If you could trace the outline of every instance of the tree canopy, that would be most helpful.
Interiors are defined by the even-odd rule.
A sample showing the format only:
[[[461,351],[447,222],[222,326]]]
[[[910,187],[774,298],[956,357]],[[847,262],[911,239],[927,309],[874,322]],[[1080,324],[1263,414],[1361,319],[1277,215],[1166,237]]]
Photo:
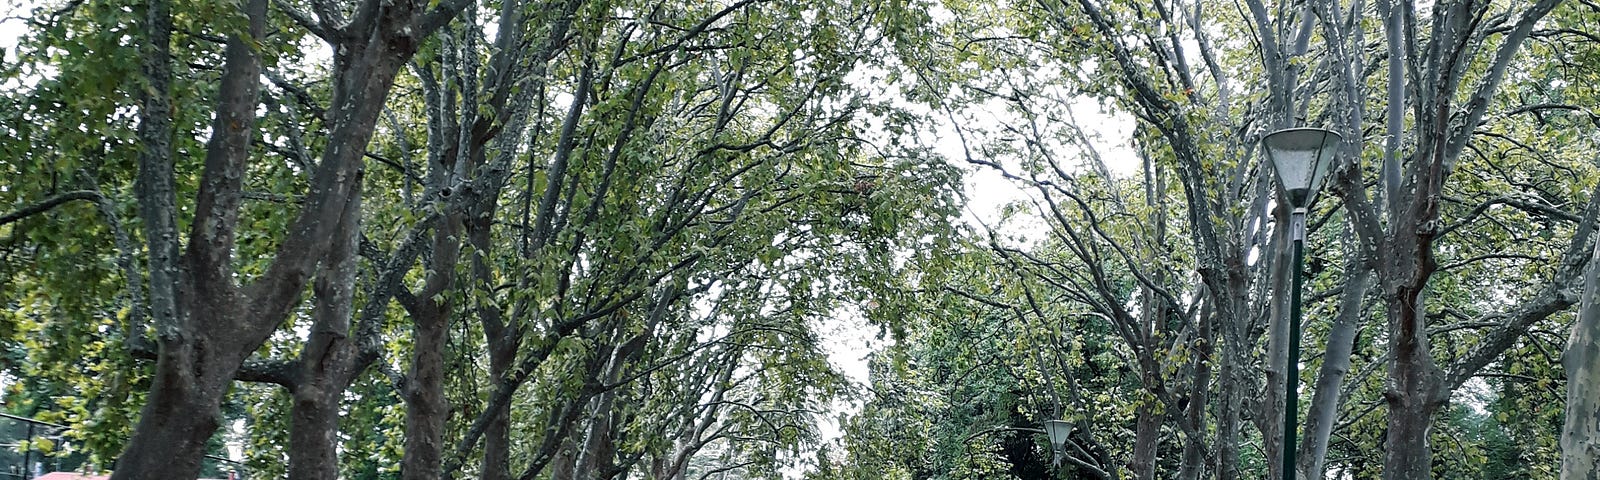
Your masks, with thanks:
[[[1600,159],[1600,6],[1586,0],[1435,1],[881,0],[497,0],[48,0],[7,8],[0,79],[0,397],[5,413],[62,426],[57,432],[0,441],[29,457],[58,458],[119,479],[207,477],[242,468],[249,478],[335,479],[1107,479],[1376,478],[1591,479],[1600,474],[1600,306],[1596,308]],[[1305,214],[1305,241],[1260,142],[1270,132],[1303,126],[1341,135],[1324,191]],[[1058,449],[1044,433],[1049,419],[1072,425]],[[870,352],[836,347],[847,336],[874,337]]]

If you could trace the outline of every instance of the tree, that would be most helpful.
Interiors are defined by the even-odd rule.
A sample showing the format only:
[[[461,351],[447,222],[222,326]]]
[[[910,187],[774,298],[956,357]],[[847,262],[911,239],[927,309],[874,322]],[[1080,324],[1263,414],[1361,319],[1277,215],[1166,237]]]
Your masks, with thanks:
[[[286,235],[278,243],[264,271],[246,268],[242,276],[234,263],[245,177],[250,168],[263,63],[261,50],[251,46],[267,32],[267,1],[212,11],[227,17],[221,74],[216,87],[215,120],[206,136],[205,157],[195,190],[185,189],[181,205],[176,172],[188,143],[174,140],[192,132],[174,130],[175,115],[172,52],[174,17],[166,1],[143,5],[140,81],[128,99],[138,98],[138,209],[149,259],[147,291],[140,293],[139,276],[126,268],[133,299],[129,343],[157,359],[144,409],[115,471],[118,478],[195,476],[200,466],[200,456],[219,423],[218,408],[246,357],[263,343],[296,306],[300,291],[317,269],[331,250],[341,222],[356,208],[364,149],[395,74],[420,40],[449,20],[460,7],[457,1],[436,6],[407,4],[379,9],[376,1],[351,10],[323,9],[318,20],[303,25],[335,46],[333,104],[328,117],[333,130],[321,160],[312,170],[311,186]],[[147,315],[156,337],[155,345],[140,345]],[[188,236],[179,238],[180,210],[189,227]],[[81,13],[70,7],[59,12],[63,17]]]
[[[323,286],[343,290],[351,252],[352,238],[357,214],[364,153],[394,77],[422,40],[449,21],[466,2],[447,2],[436,6],[407,2],[381,5],[369,1],[349,11],[319,8],[317,22],[302,25],[329,42],[334,50],[330,139],[312,175],[304,203],[263,274],[241,285],[232,267],[243,177],[251,154],[262,61],[250,44],[265,35],[267,1],[255,0],[243,6],[248,29],[230,34],[215,116],[186,243],[180,246],[174,189],[169,100],[171,13],[166,3],[158,0],[147,6],[144,76],[140,128],[144,150],[140,158],[138,195],[149,256],[149,304],[157,342],[157,362],[151,389],[137,426],[117,464],[115,478],[190,478],[198,472],[201,449],[218,426],[216,408],[247,356],[262,344],[298,303],[299,293],[323,261],[334,279]],[[325,291],[331,309],[344,309],[348,293]]]
[[[685,2],[579,1],[309,2],[252,0],[221,5],[91,0],[32,7],[13,63],[0,64],[0,168],[9,180],[0,190],[0,354],[6,409],[71,425],[70,435],[125,477],[192,477],[223,435],[243,435],[260,474],[305,478],[657,478],[785,476],[785,466],[814,465],[813,478],[1242,478],[1297,470],[1302,477],[1544,476],[1564,441],[1568,467],[1584,464],[1587,296],[1600,196],[1594,195],[1592,64],[1592,5],[1554,0],[1272,4],[1105,0],[981,3],[854,0]],[[1285,209],[1255,143],[1269,130],[1307,125],[1332,127],[1345,138],[1325,197],[1312,210],[1307,270],[1290,269]],[[928,144],[941,135],[960,141],[958,163],[1006,178],[1025,192],[998,224],[953,229],[960,172]],[[872,358],[872,387],[862,394],[830,365],[822,346],[829,321],[863,317],[893,343]],[[1301,379],[1287,379],[1286,291],[1293,277],[1305,280],[1309,346]],[[850,436],[815,453],[820,412],[849,397],[864,403],[841,423]],[[1039,426],[1058,417],[1077,427],[1054,470]],[[1298,460],[1279,464],[1285,414],[1306,416]],[[1285,379],[1311,386],[1305,411],[1283,412]],[[1130,124],[1126,143],[1107,142],[1095,123]],[[1553,344],[1569,332],[1564,377]]]
[[[1514,117],[1540,111],[1568,111],[1565,103],[1540,106],[1552,89],[1505,78],[1528,37],[1558,37],[1559,28],[1535,28],[1556,3],[1497,6],[1464,3],[1430,10],[1434,23],[1417,26],[1412,6],[1377,5],[1390,25],[1383,49],[1372,50],[1365,30],[1382,25],[1360,22],[1367,4],[1319,3],[1273,10],[1256,1],[1238,14],[1163,2],[1049,2],[958,7],[951,34],[959,39],[942,49],[950,69],[923,72],[928,101],[966,130],[968,162],[1001,168],[1042,197],[1038,210],[1048,219],[1060,216],[1059,205],[1078,210],[1088,221],[1059,221],[1054,233],[1088,244],[1122,244],[1116,254],[1144,261],[1115,264],[1117,256],[1084,249],[1087,272],[1112,262],[1107,278],[1152,262],[1141,257],[1141,243],[1121,240],[1105,218],[1131,218],[1165,226],[1158,209],[1137,213],[1096,190],[1096,152],[1087,151],[1072,117],[1058,113],[1077,95],[1104,98],[1137,121],[1136,146],[1146,165],[1168,166],[1184,192],[1181,204],[1194,258],[1175,261],[1175,270],[1197,274],[1207,288],[1171,298],[1197,298],[1225,313],[1277,299],[1291,272],[1279,267],[1270,281],[1251,259],[1259,251],[1282,252],[1264,238],[1284,217],[1269,215],[1266,170],[1253,156],[1255,138],[1269,129],[1307,124],[1331,124],[1348,139],[1332,190],[1342,204],[1318,213],[1355,240],[1321,256],[1321,271],[1341,281],[1327,289],[1338,297],[1320,366],[1300,459],[1295,466],[1307,477],[1320,477],[1351,371],[1371,287],[1386,297],[1391,380],[1419,389],[1389,391],[1388,477],[1417,479],[1428,466],[1426,443],[1434,409],[1442,408],[1456,389],[1494,363],[1528,328],[1571,305],[1576,268],[1585,262],[1592,227],[1582,188],[1554,191],[1538,186],[1583,170],[1568,157],[1552,158],[1526,139],[1537,134],[1518,130]],[[1501,205],[1512,208],[1506,217],[1553,226],[1542,239],[1497,233],[1470,240],[1461,232],[1501,230],[1480,214]],[[1278,449],[1279,391],[1271,390],[1247,408],[1266,451]],[[1495,172],[1515,164],[1522,174],[1503,183],[1531,203],[1494,195],[1496,180],[1446,180],[1452,171],[1481,157],[1466,172]],[[1361,156],[1363,122],[1388,121],[1390,145],[1376,165]],[[1234,29],[1251,39],[1255,58],[1229,57],[1212,47],[1212,29]],[[1453,259],[1416,268],[1390,260],[1401,251],[1423,251],[1431,263],[1439,251]],[[1234,338],[1235,352],[1250,353],[1257,332],[1246,329],[1214,338]],[[1461,317],[1462,324],[1429,326],[1414,315],[1441,311]],[[1500,309],[1479,282],[1497,282],[1516,304]],[[1207,343],[1223,348],[1218,369],[1254,365],[1255,357],[1227,358],[1228,341]],[[1284,332],[1271,332],[1266,365],[1281,365]],[[1475,307],[1465,312],[1422,300],[1432,294]],[[1248,324],[1259,316],[1236,315],[1212,324],[1224,329]],[[1112,309],[1127,300],[1118,292],[1095,286],[1107,299]],[[1506,263],[1522,269],[1535,280],[1506,278]],[[1361,107],[1383,97],[1391,110],[1369,113]],[[1146,286],[1159,285],[1163,274],[1134,274]],[[1448,350],[1430,350],[1428,335],[1450,341]],[[1228,441],[1217,440],[1223,459],[1237,458]],[[1219,417],[1232,405],[1225,390],[1219,392]],[[1519,86],[1513,98],[1501,95],[1502,80]],[[1218,474],[1232,479],[1231,460],[1217,464]],[[1377,204],[1365,187],[1379,178]],[[1263,254],[1267,265],[1284,265],[1287,259]],[[1432,370],[1435,355],[1449,360],[1447,368]],[[1410,56],[1431,48],[1451,55]],[[1088,159],[1079,163],[1055,159],[1075,154]],[[1519,150],[1531,150],[1535,160],[1524,164]],[[1237,423],[1219,419],[1219,435]],[[1343,265],[1338,273],[1327,268],[1327,258]],[[1283,380],[1268,366],[1269,385]],[[1144,181],[1159,191],[1160,174]],[[1401,302],[1401,289],[1418,295]],[[1567,124],[1544,126],[1566,133]],[[1533,269],[1541,261],[1555,269]]]
[[[1600,437],[1600,405],[1596,405],[1596,375],[1594,370],[1600,363],[1600,309],[1595,299],[1600,293],[1600,263],[1590,263],[1584,274],[1584,288],[1577,322],[1573,326],[1562,361],[1568,376],[1565,417],[1560,439],[1562,453],[1561,479],[1591,479],[1600,477],[1600,446],[1596,442]]]

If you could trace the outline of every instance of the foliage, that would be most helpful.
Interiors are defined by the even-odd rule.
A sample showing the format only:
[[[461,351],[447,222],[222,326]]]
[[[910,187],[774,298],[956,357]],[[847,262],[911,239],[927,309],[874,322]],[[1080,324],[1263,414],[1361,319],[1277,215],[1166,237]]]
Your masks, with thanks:
[[[194,407],[222,429],[201,433],[195,455],[240,443],[254,476],[304,476],[321,451],[343,478],[810,478],[815,479],[1258,478],[1296,467],[1308,476],[1391,477],[1418,458],[1435,478],[1554,478],[1559,462],[1566,373],[1560,364],[1598,212],[1595,9],[1591,2],[1246,2],[761,0],[697,1],[170,2],[171,41],[149,44],[161,1],[77,0],[22,6],[12,24],[26,27],[0,69],[0,398],[7,413],[68,425],[63,454],[87,454],[94,468],[110,468],[172,382],[172,358],[198,358],[192,377],[218,376],[219,393]],[[1300,417],[1308,419],[1298,466],[1279,465],[1289,275],[1287,212],[1257,143],[1268,130],[1295,125],[1330,126],[1347,136],[1328,190],[1309,213]],[[857,385],[829,359],[828,334],[863,319],[889,344],[871,355],[867,384]],[[379,54],[336,27],[409,10],[441,14],[422,35],[396,29]],[[271,297],[284,308],[198,309],[176,325],[157,298],[213,299],[198,277],[240,288],[210,306]],[[172,239],[160,234],[146,177],[160,167],[173,171]],[[997,216],[968,210],[999,186],[958,187],[970,173],[1002,176],[1018,194]],[[348,85],[361,58],[396,71],[392,89]],[[257,285],[280,260],[309,264],[278,291]],[[1075,425],[1059,461],[1040,429],[1051,418]],[[184,252],[181,280],[162,276],[162,245]],[[239,345],[239,365],[185,353]],[[1461,43],[1439,74],[1429,41]],[[210,221],[237,231],[231,241],[190,229]],[[159,50],[170,50],[169,83],[151,74]],[[258,326],[260,339],[224,331],[226,320]],[[1387,12],[1401,10],[1407,27],[1388,37]],[[238,206],[210,204],[214,191],[239,195]],[[339,204],[331,226],[304,219]],[[832,439],[825,418],[848,402]],[[296,445],[296,438],[333,438],[331,447]],[[200,272],[209,251],[228,261]]]

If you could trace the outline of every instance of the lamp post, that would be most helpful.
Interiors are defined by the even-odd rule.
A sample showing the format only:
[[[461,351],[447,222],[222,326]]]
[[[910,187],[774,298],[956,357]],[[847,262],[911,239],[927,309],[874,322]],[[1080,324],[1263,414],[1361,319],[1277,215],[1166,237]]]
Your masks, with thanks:
[[[1293,254],[1293,266],[1289,329],[1287,338],[1289,349],[1285,375],[1285,401],[1282,467],[1284,480],[1295,480],[1296,437],[1298,406],[1298,369],[1302,317],[1301,306],[1303,254],[1307,213],[1322,185],[1341,138],[1339,134],[1329,130],[1313,128],[1292,128],[1269,133],[1261,141],[1291,208],[1290,224]]]
[[[1062,455],[1064,455],[1064,446],[1073,427],[1070,422],[1063,420],[1047,420],[1044,425],[1045,429],[1053,448],[1053,466],[1058,466]]]

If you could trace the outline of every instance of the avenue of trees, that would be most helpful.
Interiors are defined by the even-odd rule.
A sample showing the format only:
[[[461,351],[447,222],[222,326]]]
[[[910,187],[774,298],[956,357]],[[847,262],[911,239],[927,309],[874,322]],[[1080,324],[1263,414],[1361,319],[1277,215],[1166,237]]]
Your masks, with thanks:
[[[1600,5],[1590,0],[1233,0],[716,0],[54,0],[9,7],[2,25],[17,34],[0,59],[0,380],[3,411],[67,426],[62,442],[18,441],[16,450],[78,458],[118,480],[212,476],[204,459],[241,445],[250,478],[333,479],[1154,479],[1345,478],[1600,479],[1600,185]],[[1258,143],[1268,131],[1301,126],[1328,128],[1344,137],[1326,188],[1311,211],[1304,271],[1291,268],[1286,208]],[[1290,284],[1305,277],[1299,456],[1282,461]],[[840,353],[868,358],[866,383],[840,370],[826,346],[841,324],[863,321],[882,349]],[[1061,452],[1053,452],[1041,428],[1051,418],[1074,425]],[[976,212],[973,200],[1014,196],[999,212]]]

